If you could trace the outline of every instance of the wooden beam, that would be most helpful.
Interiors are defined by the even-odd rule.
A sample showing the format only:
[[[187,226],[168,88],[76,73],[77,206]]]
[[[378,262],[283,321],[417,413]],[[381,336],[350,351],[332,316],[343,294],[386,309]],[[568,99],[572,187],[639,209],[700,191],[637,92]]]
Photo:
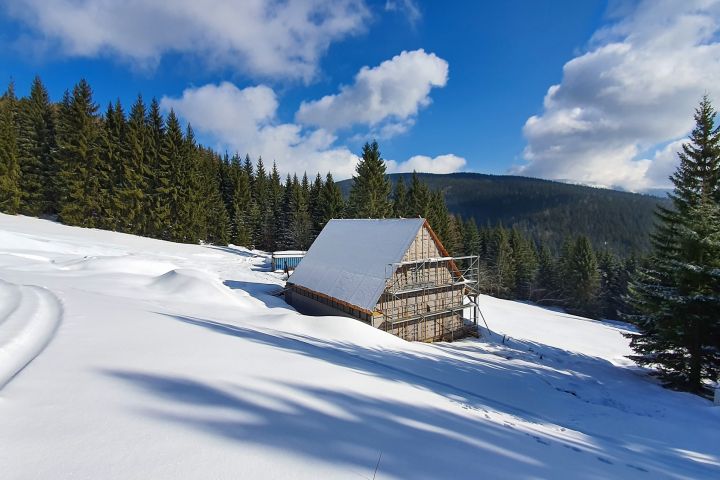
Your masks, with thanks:
[[[451,257],[451,256],[442,243],[437,235],[431,227],[426,218],[423,226],[427,228],[431,236],[437,247],[444,257]],[[454,261],[455,260],[450,260],[450,265],[452,270],[460,277],[462,277],[461,273]]]
[[[349,303],[319,292],[313,290],[305,287],[288,282],[286,285],[292,290],[293,289],[304,291],[318,296],[324,299],[347,307],[362,313],[372,316],[374,314],[368,310]]]

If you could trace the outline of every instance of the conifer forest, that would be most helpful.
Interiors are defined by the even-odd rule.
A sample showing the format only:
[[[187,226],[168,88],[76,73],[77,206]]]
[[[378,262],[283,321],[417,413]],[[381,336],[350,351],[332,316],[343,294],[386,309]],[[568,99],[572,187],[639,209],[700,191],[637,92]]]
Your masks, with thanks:
[[[325,224],[332,218],[362,218],[425,217],[452,255],[480,255],[482,290],[492,296],[534,302],[594,318],[633,321],[639,331],[630,336],[638,363],[656,366],[670,386],[701,392],[703,380],[720,374],[720,137],[710,99],[703,99],[695,115],[696,126],[680,157],[680,166],[672,178],[675,188],[668,202],[657,208],[654,233],[644,242],[652,247],[641,251],[613,250],[578,232],[566,232],[552,244],[524,229],[488,223],[450,211],[442,188],[432,188],[417,174],[391,182],[377,141],[365,143],[346,196],[329,172],[299,172],[282,175],[274,162],[237,153],[218,152],[198,144],[191,126],[182,124],[172,109],[164,116],[157,100],[138,97],[128,109],[118,101],[100,109],[93,99],[92,87],[82,79],[60,99],[51,99],[40,78],[35,79],[27,97],[18,98],[11,83],[0,99],[0,212],[50,218],[68,225],[109,230],[177,242],[239,245],[266,251],[308,249]]]

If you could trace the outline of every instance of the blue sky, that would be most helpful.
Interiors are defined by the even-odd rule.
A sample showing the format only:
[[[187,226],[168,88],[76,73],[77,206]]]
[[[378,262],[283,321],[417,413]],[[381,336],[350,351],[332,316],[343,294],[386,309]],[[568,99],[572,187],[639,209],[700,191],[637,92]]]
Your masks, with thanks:
[[[717,1],[584,1],[421,2],[409,0],[293,0],[283,2],[216,0],[201,2],[178,0],[167,9],[161,1],[19,0],[0,9],[0,75],[5,82],[14,79],[18,93],[25,94],[34,75],[39,74],[56,100],[82,76],[91,82],[99,105],[119,97],[128,108],[137,94],[161,99],[164,109],[174,108],[184,120],[192,123],[200,140],[210,146],[277,161],[281,171],[332,171],[340,178],[349,176],[362,143],[376,136],[392,171],[472,171],[501,174],[512,173],[635,190],[664,187],[675,163],[675,153],[692,124],[691,111],[704,92],[711,93],[720,79]]]

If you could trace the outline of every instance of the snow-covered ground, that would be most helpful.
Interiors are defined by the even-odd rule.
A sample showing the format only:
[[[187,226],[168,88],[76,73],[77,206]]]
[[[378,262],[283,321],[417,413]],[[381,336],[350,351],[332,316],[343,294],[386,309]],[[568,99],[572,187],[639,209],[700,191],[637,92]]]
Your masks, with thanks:
[[[407,343],[361,323],[340,317],[301,317],[272,294],[282,283],[278,275],[264,272],[267,259],[240,248],[182,245],[107,232],[68,227],[37,219],[0,215],[0,386],[0,475],[1,479],[372,478],[379,458],[376,479],[497,478],[720,478],[720,410],[699,397],[664,390],[623,356],[629,353],[623,325],[598,322],[519,303],[482,297],[483,312],[493,333],[480,340],[433,344]]]

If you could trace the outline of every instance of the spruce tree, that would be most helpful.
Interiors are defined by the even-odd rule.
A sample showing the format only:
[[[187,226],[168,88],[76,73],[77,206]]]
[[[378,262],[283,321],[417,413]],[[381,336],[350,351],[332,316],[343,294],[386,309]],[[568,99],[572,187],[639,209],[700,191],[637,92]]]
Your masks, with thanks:
[[[199,211],[201,227],[200,239],[208,243],[219,245],[227,245],[230,239],[231,225],[229,214],[222,196],[222,166],[225,161],[209,149],[200,148],[198,152],[199,170],[199,191],[203,198]]]
[[[491,289],[497,296],[508,297],[515,288],[515,267],[512,248],[510,242],[508,231],[501,226],[494,229],[492,236],[489,241],[488,252],[491,259],[491,270],[493,277],[491,284]]]
[[[208,208],[209,194],[212,189],[208,182],[213,180],[207,174],[203,175],[201,153],[198,149],[192,127],[188,124],[183,138],[182,145],[178,159],[176,174],[176,179],[179,195],[177,208],[179,216],[176,221],[177,228],[175,240],[187,243],[197,243],[202,239],[206,238],[207,232],[206,212]]]
[[[96,227],[102,223],[101,197],[102,193],[102,170],[100,166],[100,150],[101,138],[96,105],[93,101],[91,86],[83,79],[74,87],[72,96],[63,110],[61,127],[57,137],[60,166],[60,178],[63,184],[62,194],[59,207],[59,216],[63,223],[86,227]]]
[[[269,206],[268,204],[269,211],[265,218],[263,228],[268,234],[265,248],[269,250],[276,250],[279,246],[281,234],[281,226],[278,220],[282,216],[283,193],[283,188],[280,175],[274,161],[269,178]]]
[[[393,195],[393,210],[394,216],[401,218],[408,216],[408,204],[407,193],[405,183],[401,174],[397,179],[394,190]]]
[[[156,181],[155,223],[154,228],[158,237],[162,239],[180,241],[185,236],[180,222],[181,206],[183,199],[183,193],[182,188],[185,183],[183,177],[187,174],[182,169],[185,163],[182,158],[185,153],[185,144],[179,120],[172,109],[168,114],[165,124],[165,131],[159,153],[159,165],[157,166]]]
[[[320,232],[324,225],[323,210],[321,202],[322,202],[323,181],[321,176],[318,172],[310,188],[309,198],[308,202],[312,225],[312,233],[314,239]]]
[[[340,189],[334,181],[331,173],[328,173],[321,192],[321,201],[320,201],[322,213],[321,222],[319,226],[321,230],[326,225],[329,220],[336,218],[342,218],[344,209],[344,201]]]
[[[59,166],[56,161],[58,153],[56,142],[56,115],[47,91],[39,77],[33,79],[29,97],[21,100],[17,119],[19,124],[18,141],[18,150],[22,179],[21,183],[22,189],[21,211],[26,215],[37,216],[43,213],[55,214],[58,210],[60,187]],[[69,108],[70,94],[66,92],[64,105]]]
[[[386,166],[379,149],[377,141],[363,145],[362,156],[356,167],[356,174],[353,179],[348,202],[351,215],[357,218],[387,218],[392,216],[392,205],[390,201],[391,183],[386,174]]]
[[[106,229],[128,232],[122,216],[121,200],[119,193],[121,187],[125,157],[124,146],[126,130],[126,121],[123,109],[118,99],[115,105],[109,104],[103,121],[100,136],[100,160],[98,164],[98,172],[100,183],[100,190],[99,207],[102,215],[97,226]]]
[[[147,112],[141,96],[139,95],[132,107],[121,147],[123,159],[120,163],[119,180],[116,192],[117,198],[119,225],[121,231],[137,234],[142,234],[147,232],[149,228],[149,212],[152,207],[150,200],[149,190],[151,160],[148,146],[150,142],[148,128],[146,121]]]
[[[253,199],[257,206],[256,215],[253,219],[253,239],[258,248],[265,250],[271,250],[273,242],[272,231],[267,228],[270,222],[274,221],[271,206],[271,198],[270,179],[267,175],[262,157],[259,157],[256,165],[253,186]]]
[[[408,217],[417,217],[428,218],[430,214],[430,192],[427,184],[421,181],[419,177],[415,171],[413,171],[410,185],[407,196],[407,211]]]
[[[443,242],[444,246],[451,256],[459,256],[462,254],[463,246],[463,242],[462,219],[456,215],[448,214],[447,228]]]
[[[446,243],[452,241],[450,238],[451,235],[450,230],[450,215],[444,200],[444,196],[440,190],[437,190],[430,193],[430,207],[428,210],[428,216],[426,217],[431,227],[438,236],[443,244],[447,247]]]
[[[153,97],[145,120],[146,132],[144,149],[147,156],[148,170],[148,177],[144,202],[147,206],[145,225],[145,233],[156,238],[166,238],[165,232],[169,223],[169,212],[163,192],[169,181],[169,174],[170,168],[162,154],[162,147],[165,140],[165,128],[158,101]]]
[[[19,211],[21,198],[20,179],[20,166],[18,161],[17,116],[18,103],[14,91],[14,86],[12,82],[5,93],[0,98],[0,212],[15,214]]]
[[[307,197],[308,199],[307,185],[307,178],[305,175],[301,184],[295,175],[291,187],[291,205],[290,209],[292,216],[290,227],[291,236],[293,243],[292,248],[296,248],[302,250],[308,250],[313,237],[312,226],[312,222],[308,208]]]
[[[580,235],[573,246],[567,273],[566,291],[568,295],[571,309],[583,315],[593,317],[598,313],[598,298],[600,287],[600,278],[596,256],[588,238]]]
[[[233,217],[232,221],[233,227],[231,240],[233,244],[249,247],[251,243],[251,209],[252,197],[250,189],[250,181],[246,170],[240,168],[238,175],[233,194]]]
[[[639,333],[631,335],[631,345],[636,353],[631,358],[643,365],[655,366],[663,380],[669,385],[695,392],[702,392],[704,378],[715,379],[720,371],[720,217],[718,210],[720,163],[720,140],[715,123],[715,111],[706,96],[695,111],[695,126],[679,154],[680,164],[671,179],[675,187],[671,196],[672,208],[658,208],[658,223],[656,232],[653,236],[653,253],[646,267],[639,269],[629,288],[629,305],[638,313],[625,316],[636,323]]]
[[[541,303],[552,304],[558,303],[558,296],[560,293],[558,274],[558,267],[557,263],[546,244],[540,244],[538,255],[538,266],[536,278],[536,300]]]
[[[462,234],[463,248],[462,255],[480,255],[480,234],[474,219],[475,218],[471,217],[464,222]]]
[[[513,253],[515,272],[515,298],[529,300],[535,287],[535,281],[538,265],[537,254],[531,241],[523,236],[517,228],[512,228],[510,235],[510,243]]]

